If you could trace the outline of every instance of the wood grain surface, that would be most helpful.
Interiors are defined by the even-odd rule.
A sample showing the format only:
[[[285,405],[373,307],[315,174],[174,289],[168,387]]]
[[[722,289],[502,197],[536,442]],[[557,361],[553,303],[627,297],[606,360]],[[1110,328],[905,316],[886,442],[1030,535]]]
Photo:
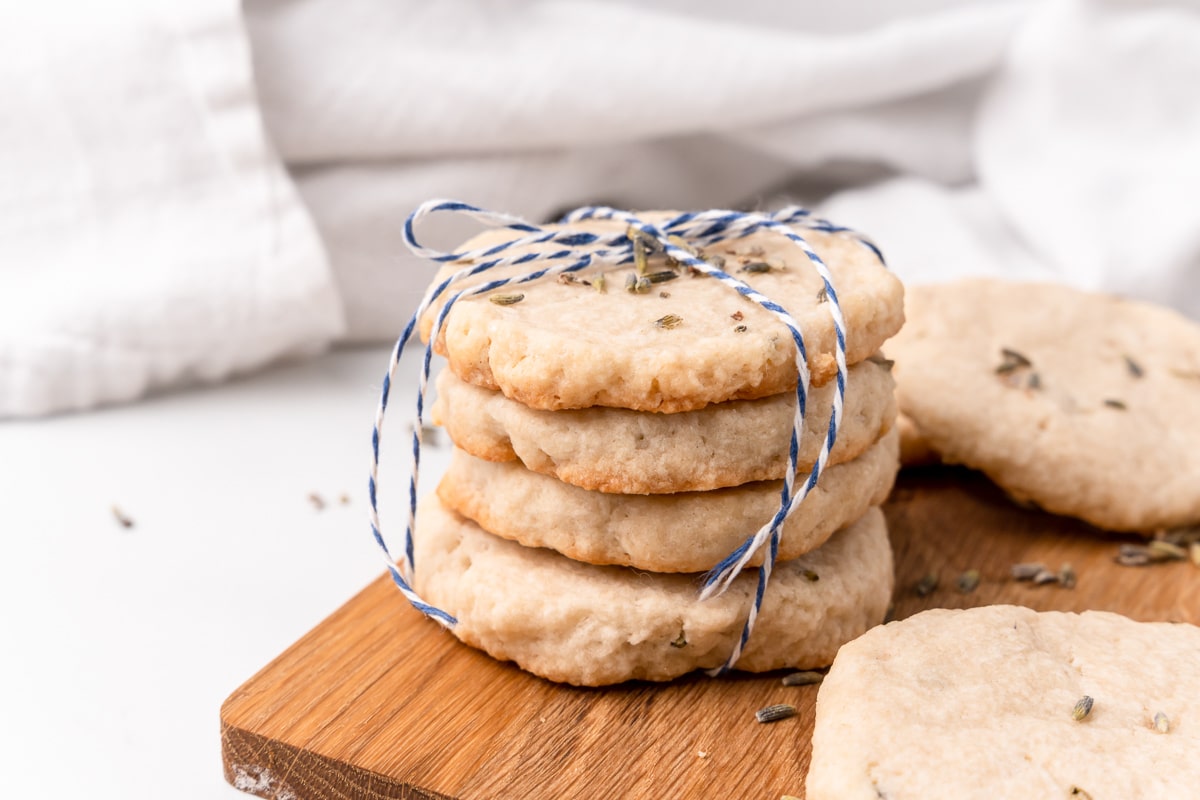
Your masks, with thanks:
[[[236,786],[261,797],[315,800],[342,798],[582,798],[803,797],[817,687],[783,687],[780,673],[715,680],[695,676],[668,684],[635,683],[607,689],[581,689],[551,684],[468,648],[410,609],[386,576],[379,578],[233,693],[220,710],[225,777]],[[981,476],[962,470],[939,468],[903,474],[886,508],[897,564],[896,619],[930,608],[1013,603],[1044,610],[1108,609],[1139,619],[1200,623],[1200,570],[1186,561],[1125,568],[1112,561],[1122,540],[1080,523],[1015,506]],[[1008,574],[1011,564],[1040,561],[1055,570],[1068,561],[1079,575],[1075,589],[1015,582]],[[755,710],[782,701],[799,708],[796,718],[758,725]],[[956,578],[971,568],[982,576],[974,592],[959,592]],[[922,598],[913,587],[930,572],[939,576],[938,588]]]

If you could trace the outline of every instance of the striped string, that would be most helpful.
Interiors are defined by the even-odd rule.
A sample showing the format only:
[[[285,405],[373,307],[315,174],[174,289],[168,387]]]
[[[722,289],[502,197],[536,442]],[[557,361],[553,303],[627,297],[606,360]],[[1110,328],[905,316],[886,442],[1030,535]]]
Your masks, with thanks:
[[[420,205],[409,217],[404,226],[405,243],[413,253],[439,264],[461,262],[468,265],[430,288],[395,344],[383,383],[373,431],[368,514],[372,533],[397,587],[416,609],[449,628],[456,624],[455,617],[423,601],[411,586],[414,572],[413,546],[425,396],[430,375],[433,347],[453,306],[463,298],[601,265],[616,268],[637,262],[635,238],[701,274],[710,276],[772,313],[788,329],[796,346],[796,405],[789,445],[789,457],[778,509],[769,522],[742,543],[706,576],[702,600],[723,593],[765,543],[769,550],[759,569],[755,597],[737,644],[724,665],[709,672],[718,675],[732,668],[742,653],[755,624],[776,557],[783,524],[815,486],[826,465],[841,422],[846,377],[845,324],[832,278],[820,257],[794,228],[850,234],[883,261],[875,245],[851,230],[813,216],[809,210],[792,206],[771,214],[717,210],[683,213],[655,225],[624,211],[606,207],[582,207],[562,217],[563,227],[545,228],[513,216],[492,212],[459,201],[433,200]],[[802,332],[785,308],[700,256],[699,250],[717,243],[740,239],[762,230],[781,235],[801,249],[822,278],[835,331],[836,390],[830,420],[820,454],[798,491],[795,486],[800,438],[804,423],[811,380]],[[379,466],[379,448],[390,388],[405,348],[415,334],[420,318],[444,295],[450,294],[437,314],[424,351],[413,424],[408,517],[402,558],[397,560],[388,549],[381,532],[376,492]],[[440,211],[462,214],[489,225],[511,229],[519,235],[497,245],[456,252],[442,252],[420,245],[414,231],[420,219]],[[494,269],[522,265],[538,266],[530,272],[487,281],[455,291],[460,282]],[[570,224],[594,219],[619,221],[627,227],[625,232],[603,235],[570,228]]]

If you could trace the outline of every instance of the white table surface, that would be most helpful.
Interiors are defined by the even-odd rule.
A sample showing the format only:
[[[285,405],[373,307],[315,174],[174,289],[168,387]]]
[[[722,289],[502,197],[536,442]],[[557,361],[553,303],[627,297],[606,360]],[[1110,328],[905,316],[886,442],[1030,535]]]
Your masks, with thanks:
[[[219,706],[233,690],[384,570],[365,520],[370,428],[389,351],[376,348],[342,351],[209,388],[184,391],[117,408],[41,420],[0,422],[0,601],[3,605],[2,707],[0,711],[0,798],[248,798],[224,782],[220,759]],[[385,429],[381,511],[390,539],[402,533],[407,442],[404,430],[410,419],[416,361],[406,356]],[[444,462],[445,450],[425,460],[422,487],[429,490]],[[126,530],[111,513],[115,504],[135,522]],[[307,497],[317,492],[328,505],[319,511]]]

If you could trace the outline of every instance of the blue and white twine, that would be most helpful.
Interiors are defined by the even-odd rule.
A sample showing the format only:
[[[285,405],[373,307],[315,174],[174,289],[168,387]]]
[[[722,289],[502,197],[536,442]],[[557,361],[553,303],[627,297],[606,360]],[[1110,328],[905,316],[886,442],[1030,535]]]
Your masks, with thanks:
[[[458,622],[452,615],[423,601],[411,586],[414,571],[413,546],[424,408],[434,345],[452,308],[461,298],[487,293],[505,286],[532,282],[597,265],[620,267],[635,263],[635,242],[627,231],[634,230],[680,264],[715,279],[769,311],[787,327],[796,346],[797,400],[789,446],[788,464],[777,513],[706,576],[701,600],[723,593],[761,547],[769,542],[768,554],[759,568],[755,598],[738,642],[724,665],[709,672],[720,675],[734,666],[751,635],[777,555],[783,525],[818,482],[837,437],[843,410],[846,373],[845,325],[833,280],[821,258],[792,227],[828,232],[849,232],[883,261],[877,247],[851,230],[813,216],[807,209],[792,206],[770,214],[716,210],[682,213],[654,226],[628,212],[606,207],[583,207],[563,216],[561,228],[540,227],[513,216],[487,211],[458,201],[434,200],[422,204],[406,219],[404,239],[411,252],[437,263],[462,262],[470,264],[431,288],[397,340],[383,384],[373,430],[368,513],[371,530],[396,586],[417,610],[449,628]],[[794,483],[811,379],[803,336],[796,322],[782,306],[675,242],[682,241],[696,249],[746,237],[759,231],[777,232],[802,250],[822,278],[835,331],[836,388],[829,423],[819,456],[798,491]],[[412,455],[409,488],[409,511],[402,558],[398,563],[383,539],[378,513],[377,494],[380,440],[391,387],[403,350],[415,333],[420,319],[441,296],[466,279],[500,267],[540,264],[529,273],[482,282],[451,294],[437,314],[425,349],[412,428]],[[518,237],[493,246],[448,253],[425,247],[416,240],[415,226],[422,218],[438,212],[453,212],[517,232]],[[627,226],[625,232],[603,235],[570,228],[571,223],[592,220],[615,220]],[[504,253],[527,249],[513,256]]]

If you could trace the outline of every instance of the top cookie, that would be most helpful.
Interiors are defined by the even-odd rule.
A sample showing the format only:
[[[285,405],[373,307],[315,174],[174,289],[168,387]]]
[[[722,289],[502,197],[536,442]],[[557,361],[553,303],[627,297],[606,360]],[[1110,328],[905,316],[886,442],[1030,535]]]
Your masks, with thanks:
[[[579,282],[549,280],[501,289],[492,294],[523,295],[519,302],[501,305],[484,296],[460,299],[452,308],[436,347],[460,379],[495,390],[532,408],[555,410],[605,406],[671,413],[735,399],[754,399],[791,390],[796,385],[795,348],[787,328],[770,313],[714,279],[676,270],[679,278],[653,284],[645,294],[626,291],[626,278],[636,270],[598,267],[578,276],[589,281],[604,271],[605,292]],[[799,247],[777,234],[762,232],[707,248],[705,255],[725,258],[724,269],[789,310],[803,333],[814,385],[822,385],[837,372],[833,357],[835,335],[820,277]],[[796,228],[828,265],[845,319],[848,364],[865,359],[900,328],[903,321],[902,285],[866,246],[848,234],[830,234]],[[473,249],[517,238],[514,231],[497,228],[470,241],[460,249]],[[527,273],[528,265],[494,269],[462,285]],[[621,232],[625,226],[611,221],[589,221],[572,227],[595,232]],[[420,332],[427,341],[439,304],[422,318]],[[651,259],[650,273],[668,271],[661,255]],[[465,265],[446,264],[437,275],[438,282]],[[659,222],[670,215],[658,211],[642,218]],[[748,271],[746,264],[769,264],[769,271]]]
[[[1200,326],[1165,308],[1053,285],[974,280],[909,289],[906,299],[907,325],[886,349],[893,359],[899,406],[921,437],[945,461],[980,469],[1010,494],[1052,512],[1078,517],[1106,529],[1143,532],[1200,522]]]

